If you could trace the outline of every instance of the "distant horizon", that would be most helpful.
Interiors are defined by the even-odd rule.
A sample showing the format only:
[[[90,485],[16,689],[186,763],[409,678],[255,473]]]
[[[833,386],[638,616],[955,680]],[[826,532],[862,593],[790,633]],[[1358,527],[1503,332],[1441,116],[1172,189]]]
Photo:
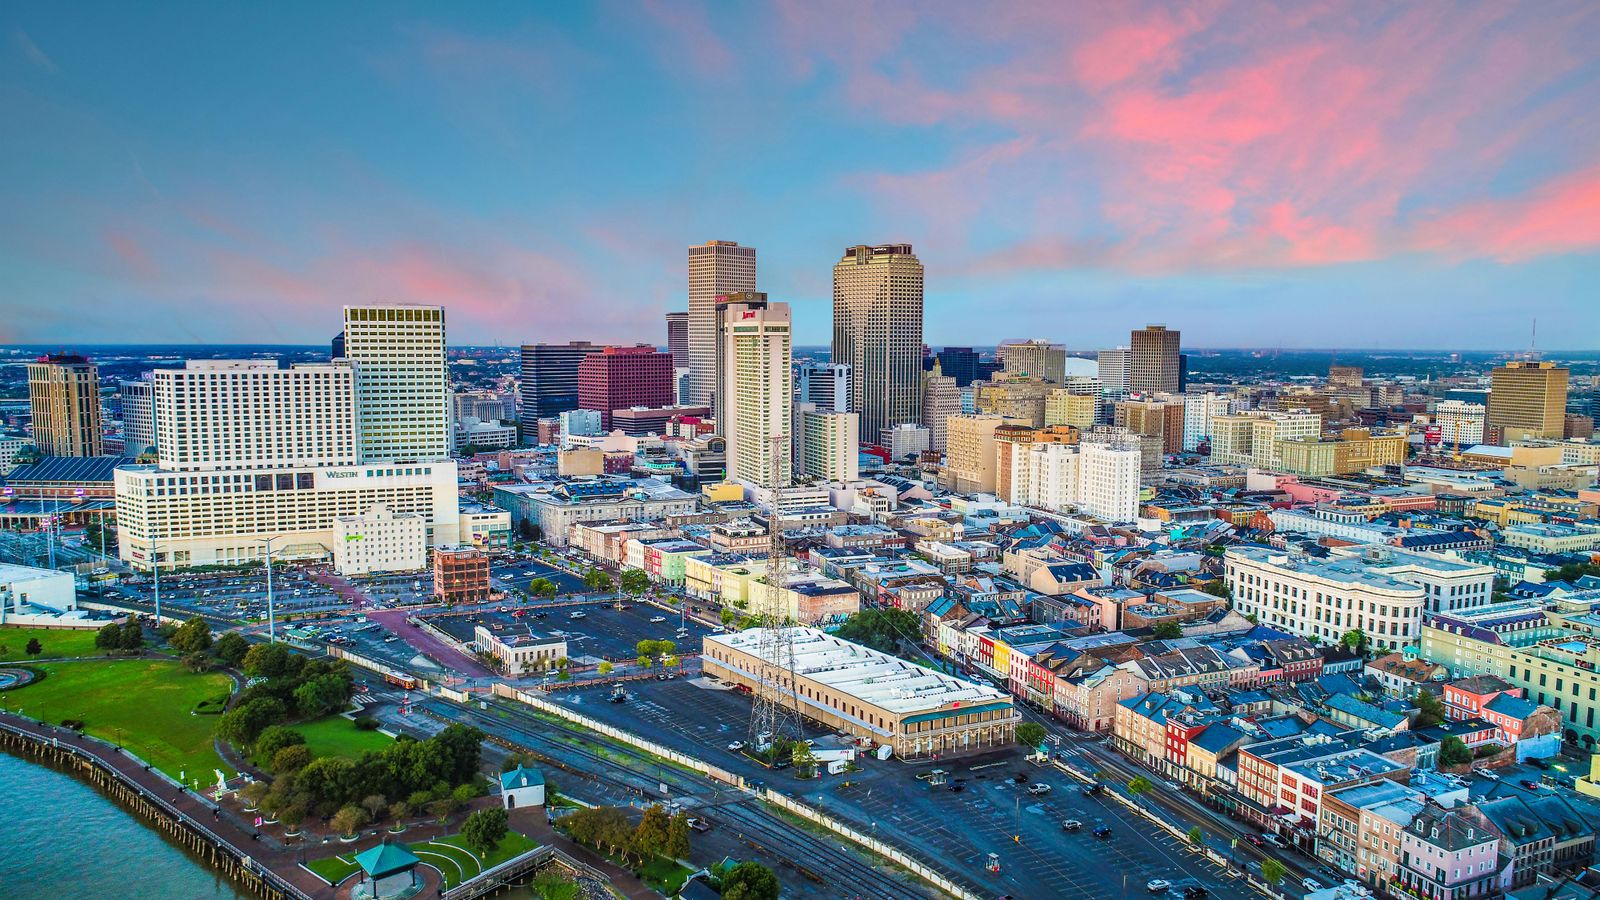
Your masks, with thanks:
[[[1441,347],[1412,346],[1408,347],[1310,347],[1279,345],[1244,346],[1185,346],[1181,347],[1182,353],[1308,353],[1390,355],[1418,352],[1427,353],[1464,353],[1494,355],[1506,354],[1517,355],[1528,352],[1525,348]],[[169,341],[165,342],[135,343],[73,342],[0,344],[0,348],[32,351],[67,352],[84,348],[118,348],[123,349],[180,347],[329,349],[328,343],[246,343]],[[448,343],[447,349],[489,350],[494,349],[516,350],[524,344],[488,344]],[[969,347],[979,350],[993,350],[1002,345],[995,343],[952,343],[924,342],[930,349],[939,350],[951,347]],[[1600,354],[1600,346],[1592,348],[1537,348],[1537,354]],[[1128,346],[1125,342],[1117,345],[1098,347],[1077,347],[1062,345],[1069,354],[1091,353]],[[830,348],[830,343],[796,343],[794,350]],[[595,345],[630,343],[592,340]],[[665,350],[665,343],[652,345]]]

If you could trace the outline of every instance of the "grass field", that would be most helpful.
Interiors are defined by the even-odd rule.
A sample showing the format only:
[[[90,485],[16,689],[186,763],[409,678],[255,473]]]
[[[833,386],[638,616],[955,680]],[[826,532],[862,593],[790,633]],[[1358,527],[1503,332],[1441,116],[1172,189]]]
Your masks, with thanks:
[[[97,660],[40,664],[36,667],[47,674],[44,679],[0,695],[0,702],[31,717],[57,724],[67,718],[84,721],[86,731],[103,739],[118,741],[152,765],[177,778],[181,770],[205,784],[214,781],[212,770],[223,764],[212,743],[217,717],[190,714],[201,701],[230,693],[232,680],[222,673],[193,674],[174,661],[130,660]]]
[[[29,639],[36,639],[41,643],[42,651],[39,658],[101,655],[94,644],[97,633],[95,629],[72,630],[27,628],[11,626],[0,626],[0,661],[25,661],[31,659],[24,651]]]
[[[393,739],[377,731],[364,731],[357,729],[352,721],[337,715],[330,715],[313,721],[289,726],[305,736],[307,745],[316,757],[337,755],[357,759],[367,750],[379,750],[391,744]]]
[[[449,836],[411,846],[412,851],[424,862],[436,868],[442,873],[446,888],[457,885],[481,872],[528,852],[537,846],[534,841],[516,831],[510,831],[489,855],[481,857],[468,848],[460,835]]]
[[[336,886],[346,878],[360,870],[359,866],[353,861],[353,856],[335,856],[306,863],[305,867],[332,885]]]

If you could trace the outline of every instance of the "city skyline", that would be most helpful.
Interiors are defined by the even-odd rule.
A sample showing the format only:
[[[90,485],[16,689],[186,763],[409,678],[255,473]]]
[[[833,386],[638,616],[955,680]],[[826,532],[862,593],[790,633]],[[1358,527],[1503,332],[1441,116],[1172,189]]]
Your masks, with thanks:
[[[174,6],[156,10],[16,8],[2,21],[0,79],[14,139],[0,151],[10,207],[0,265],[6,296],[0,343],[310,342],[326,317],[348,303],[444,304],[460,344],[661,341],[661,313],[686,308],[683,248],[718,238],[761,249],[761,289],[794,307],[797,346],[827,344],[830,266],[843,245],[912,243],[927,269],[927,342],[968,345],[1041,335],[1076,349],[1109,346],[1145,322],[1168,322],[1193,346],[1524,349],[1532,318],[1544,320],[1543,349],[1583,349],[1600,316],[1585,292],[1600,268],[1600,124],[1593,101],[1600,68],[1581,42],[1600,14],[1586,4],[1454,5],[1268,15],[1243,2],[1194,11],[1141,5],[1102,10],[1015,5],[1005,11],[880,9],[870,34],[839,34],[827,5],[715,8],[683,4],[526,12],[492,5],[453,11],[449,21],[422,8],[273,12]]]

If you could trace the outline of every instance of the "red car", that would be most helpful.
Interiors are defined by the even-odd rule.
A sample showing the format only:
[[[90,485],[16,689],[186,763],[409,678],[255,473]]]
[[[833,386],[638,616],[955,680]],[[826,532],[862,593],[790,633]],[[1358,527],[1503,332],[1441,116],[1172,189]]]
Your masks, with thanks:
[[[1245,841],[1254,846],[1260,847],[1265,845],[1264,841],[1259,835],[1249,834],[1244,836]]]

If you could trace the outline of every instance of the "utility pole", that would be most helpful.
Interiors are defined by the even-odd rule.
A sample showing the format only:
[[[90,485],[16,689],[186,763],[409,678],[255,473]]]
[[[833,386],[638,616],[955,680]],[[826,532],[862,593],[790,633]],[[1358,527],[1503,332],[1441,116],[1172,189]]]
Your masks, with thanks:
[[[269,633],[269,643],[275,643],[275,623],[273,577],[273,543],[285,537],[281,534],[257,542],[266,547],[265,561],[266,569],[267,605]]]

